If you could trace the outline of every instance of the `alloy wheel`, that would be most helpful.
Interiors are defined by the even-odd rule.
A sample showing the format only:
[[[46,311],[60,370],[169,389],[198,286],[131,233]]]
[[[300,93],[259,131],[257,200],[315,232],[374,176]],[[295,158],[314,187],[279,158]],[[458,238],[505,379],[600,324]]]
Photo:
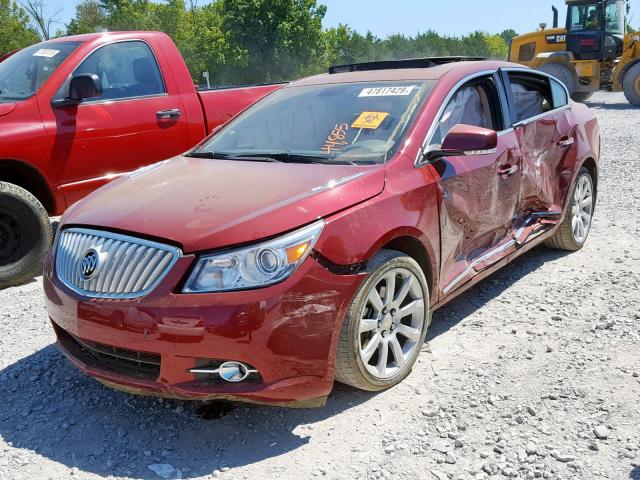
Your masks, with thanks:
[[[574,193],[572,205],[572,232],[575,241],[581,244],[585,242],[590,230],[593,211],[593,185],[589,175],[582,175],[578,180]]]
[[[393,268],[383,274],[370,290],[360,317],[359,332],[359,347],[360,357],[369,374],[378,379],[387,379],[393,377],[406,368],[411,368],[409,362],[419,345],[424,324],[425,301],[419,281],[412,272],[404,268]]]

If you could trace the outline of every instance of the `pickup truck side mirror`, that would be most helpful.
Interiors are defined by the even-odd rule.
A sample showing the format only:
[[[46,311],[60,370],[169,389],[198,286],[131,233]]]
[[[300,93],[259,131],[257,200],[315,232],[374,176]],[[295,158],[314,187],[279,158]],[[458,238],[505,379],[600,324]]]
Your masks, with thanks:
[[[54,100],[53,105],[55,107],[63,107],[76,105],[80,104],[83,100],[101,96],[103,92],[101,81],[99,76],[95,74],[79,74],[72,77],[69,86],[69,93],[66,99]]]
[[[440,149],[427,152],[426,159],[430,161],[438,158],[463,155],[476,155],[493,153],[497,146],[497,133],[493,130],[470,125],[458,124],[453,127],[446,136]]]

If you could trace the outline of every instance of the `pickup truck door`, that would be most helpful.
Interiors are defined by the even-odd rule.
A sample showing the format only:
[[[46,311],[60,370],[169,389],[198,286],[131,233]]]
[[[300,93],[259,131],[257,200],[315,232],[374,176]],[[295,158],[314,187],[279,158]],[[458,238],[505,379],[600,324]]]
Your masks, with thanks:
[[[497,76],[487,75],[470,80],[454,94],[437,121],[433,135],[429,142],[429,149],[438,150],[448,131],[456,124],[464,124],[493,129],[498,132],[498,144],[496,150],[437,159],[432,164],[441,194],[440,208],[441,252],[441,295],[446,295],[468,282],[479,273],[514,251],[513,230],[520,192],[521,168],[522,158],[518,142],[513,131],[504,120],[509,113],[502,108],[505,102],[501,83]]]
[[[70,205],[114,178],[143,166],[180,154],[190,147],[187,121],[181,97],[170,74],[163,75],[153,52],[147,43],[139,40],[114,42],[100,47],[87,56],[73,73],[96,73],[102,81],[103,95],[83,102],[79,105],[56,108],[47,105],[53,116],[53,121],[46,124],[52,141],[52,161],[59,176],[66,203]],[[56,94],[56,98],[64,98],[68,92],[68,79]]]

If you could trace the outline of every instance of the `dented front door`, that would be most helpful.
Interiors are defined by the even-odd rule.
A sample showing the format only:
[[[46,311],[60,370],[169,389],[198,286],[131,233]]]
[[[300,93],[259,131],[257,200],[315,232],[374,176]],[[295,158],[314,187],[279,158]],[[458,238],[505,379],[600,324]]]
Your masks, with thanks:
[[[440,215],[442,252],[441,261],[442,294],[446,295],[473,278],[476,274],[515,250],[512,238],[513,223],[517,212],[521,181],[522,157],[519,145],[513,129],[499,133],[497,150],[492,153],[451,157],[439,160],[433,165],[439,176],[439,184],[441,195]]]

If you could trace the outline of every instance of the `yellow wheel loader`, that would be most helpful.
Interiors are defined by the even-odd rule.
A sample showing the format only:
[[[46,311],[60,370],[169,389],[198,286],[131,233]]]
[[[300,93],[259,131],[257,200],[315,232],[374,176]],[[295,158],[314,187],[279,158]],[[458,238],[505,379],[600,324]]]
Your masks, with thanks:
[[[601,90],[618,92],[623,90],[630,104],[640,106],[640,33],[628,33],[627,18],[630,9],[629,0],[566,0],[568,10],[565,28],[558,28],[558,10],[552,6],[554,15],[553,28],[548,29],[546,24],[540,24],[540,30],[516,37],[512,41],[509,53],[510,61],[526,65],[552,75],[565,83],[573,99],[577,101],[584,101],[596,91]]]

